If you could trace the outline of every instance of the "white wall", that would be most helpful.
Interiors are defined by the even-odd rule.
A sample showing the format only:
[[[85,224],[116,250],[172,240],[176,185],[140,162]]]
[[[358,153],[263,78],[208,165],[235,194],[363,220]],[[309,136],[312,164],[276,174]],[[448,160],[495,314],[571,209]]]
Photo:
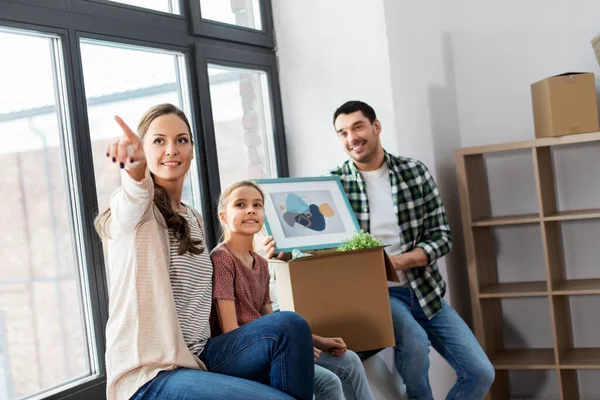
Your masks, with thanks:
[[[273,9],[278,51],[279,69],[290,171],[292,176],[319,175],[347,158],[338,142],[332,126],[332,116],[335,109],[344,102],[351,99],[360,99],[374,107],[383,126],[382,141],[385,148],[398,153],[400,140],[405,148],[409,142],[412,150],[403,154],[420,158],[429,165],[433,160],[428,151],[418,152],[423,147],[421,143],[430,134],[413,131],[413,137],[397,135],[397,110],[394,105],[392,77],[400,75],[396,72],[391,73],[389,36],[387,32],[388,18],[383,1],[338,0],[325,2],[312,0],[300,2],[282,1],[273,3]],[[391,352],[388,351],[366,362],[374,391],[379,398],[396,398],[401,391],[401,385],[394,371]],[[436,353],[432,351],[432,385],[437,398],[445,395],[455,378],[452,371]],[[441,369],[452,377],[443,381],[437,372]],[[306,154],[311,154],[309,164]],[[380,379],[384,372],[387,379]]]
[[[321,175],[347,158],[333,128],[332,119],[335,109],[348,100],[362,100],[373,106],[383,126],[382,140],[383,146],[393,152],[397,150],[397,140],[393,102],[386,25],[382,0],[330,0],[324,1],[305,0],[301,1],[276,1],[272,3],[276,34],[279,71],[290,172],[291,176],[302,176]],[[373,392],[378,399],[399,399],[403,392],[401,380],[395,372],[392,359],[393,353],[389,349],[366,361],[365,365],[370,379]]]
[[[333,0],[321,1],[309,0],[305,1],[274,1],[273,7],[278,59],[290,172],[292,176],[321,175],[346,159],[343,149],[339,144],[333,126],[332,119],[335,109],[346,101],[360,99],[371,104],[385,126],[393,127],[395,122],[390,81],[390,68],[384,15],[381,0],[371,0],[366,8],[363,0]],[[397,141],[394,132],[387,129],[382,136],[384,147],[395,150]]]
[[[452,54],[447,52],[448,8],[447,1],[438,0],[418,2],[408,1],[384,0],[392,78],[392,86],[396,124],[395,128],[398,138],[398,154],[418,158],[426,164],[436,180],[444,202],[453,234],[454,250],[440,262],[440,269],[448,284],[446,299],[466,320],[470,321],[468,286],[464,260],[456,177],[454,166],[453,149],[461,146],[456,107]],[[434,398],[444,398],[456,380],[455,373],[436,351],[432,351],[430,377]]]
[[[534,138],[529,84],[551,75],[569,71],[592,71],[600,78],[600,70],[589,40],[600,31],[600,3],[596,0],[542,0],[489,2],[474,0],[433,0],[422,2],[396,0],[358,1],[306,1],[300,2],[273,2],[288,149],[292,175],[318,174],[345,157],[331,129],[331,115],[336,106],[349,98],[361,99],[373,105],[382,120],[384,146],[400,154],[419,158],[427,164],[436,179],[447,209],[455,240],[454,250],[442,265],[442,272],[449,282],[449,301],[470,322],[469,301],[455,172],[454,148]],[[558,187],[558,200],[560,209],[600,207],[600,146],[579,146],[554,153]],[[534,212],[536,205],[533,175],[521,172],[531,169],[532,159],[526,152],[510,156],[490,157],[487,163],[490,175],[492,209],[495,214]],[[539,232],[533,227],[498,229],[500,278],[504,280],[545,279]],[[551,346],[547,302],[543,299],[518,299],[505,302],[504,307],[508,327],[505,333],[508,346]],[[599,220],[563,224],[563,236],[570,279],[599,277],[597,239],[600,229]],[[575,297],[571,302],[576,346],[600,347],[600,321],[586,317],[600,302],[600,297]],[[557,381],[553,373],[529,372],[512,375],[514,396],[556,397]],[[443,398],[456,378],[447,365],[433,352],[431,378],[435,398]],[[579,372],[582,398],[600,398],[600,371]],[[312,163],[306,163],[303,158],[307,151],[313,151]],[[314,140],[323,144],[315,149]]]
[[[530,84],[546,77],[569,71],[592,71],[600,78],[600,69],[590,43],[591,38],[600,32],[600,2],[579,0],[569,2],[554,0],[484,2],[473,0],[448,2],[448,46],[453,54],[457,109],[461,146],[467,146],[534,139],[530,91]],[[559,206],[563,209],[600,207],[600,170],[599,145],[561,149],[554,153]],[[531,156],[523,152],[513,156],[495,156],[488,159],[491,186],[498,189],[491,191],[492,211],[496,215],[537,212]],[[500,279],[507,281],[545,279],[544,264],[539,228],[533,226],[499,229],[497,238]],[[505,341],[508,346],[552,347],[548,302],[544,299],[516,299],[502,302],[505,315]],[[562,224],[568,274],[572,278],[599,277],[597,239],[600,229],[600,220]],[[571,304],[576,346],[600,347],[600,321],[596,318],[584,318],[586,311],[600,304],[600,296],[574,296]],[[558,388],[555,373],[521,373],[513,379],[513,395],[534,395],[540,398],[554,398]],[[579,372],[581,398],[600,398],[600,371]]]

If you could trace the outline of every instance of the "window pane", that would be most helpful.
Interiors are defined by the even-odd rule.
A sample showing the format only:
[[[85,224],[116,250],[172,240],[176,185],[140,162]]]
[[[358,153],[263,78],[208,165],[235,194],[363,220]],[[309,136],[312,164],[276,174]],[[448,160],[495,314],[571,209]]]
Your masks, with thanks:
[[[200,2],[202,18],[224,23],[257,30],[262,30],[262,20],[259,0],[195,0]]]
[[[163,51],[148,48],[117,45],[113,43],[83,40],[81,44],[85,87],[87,100],[99,210],[104,211],[108,206],[111,193],[120,185],[120,173],[118,167],[109,162],[105,155],[107,145],[115,141],[122,133],[112,116],[119,115],[134,131],[142,116],[150,107],[163,103],[171,103],[183,110],[193,126],[183,54]],[[184,187],[182,201],[201,209],[197,169],[194,161]],[[193,137],[197,140],[197,135],[192,132]]]
[[[180,14],[179,4],[179,0],[108,0],[111,1],[126,4],[149,9],[163,12],[176,14]]]
[[[223,188],[236,181],[246,179],[272,177],[277,176],[273,138],[273,126],[267,76],[264,71],[238,69],[208,64],[208,68],[212,108],[219,165],[220,181]]]
[[[0,30],[0,53],[12,61],[0,63],[2,86],[0,93],[0,134],[2,141],[0,148],[0,169],[3,173],[0,188],[0,217],[6,229],[0,237],[0,359],[0,397],[11,399],[32,395],[95,373],[98,367],[94,362],[90,362],[89,351],[93,343],[88,344],[89,330],[86,308],[82,304],[82,286],[79,277],[83,275],[78,265],[79,233],[75,230],[72,215],[79,214],[69,189],[73,183],[68,165],[71,157],[64,140],[69,131],[65,122],[64,93],[59,37],[17,31]]]

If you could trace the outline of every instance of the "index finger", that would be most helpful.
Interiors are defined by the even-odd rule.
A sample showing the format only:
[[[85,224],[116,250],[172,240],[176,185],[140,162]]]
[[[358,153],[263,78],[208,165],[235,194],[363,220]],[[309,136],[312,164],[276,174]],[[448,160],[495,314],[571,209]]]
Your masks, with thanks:
[[[114,118],[121,128],[124,134],[131,140],[139,139],[139,138],[135,132],[131,130],[131,129],[119,116],[115,116]]]

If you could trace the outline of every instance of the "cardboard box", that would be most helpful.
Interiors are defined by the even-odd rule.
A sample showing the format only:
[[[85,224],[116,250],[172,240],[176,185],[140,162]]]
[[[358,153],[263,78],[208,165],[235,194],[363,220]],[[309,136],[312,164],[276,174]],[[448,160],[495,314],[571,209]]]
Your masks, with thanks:
[[[594,132],[599,130],[595,80],[593,73],[579,73],[571,72],[547,78],[531,85],[532,102],[534,115],[535,135],[538,138],[552,137],[579,133]]]
[[[275,278],[278,294],[280,310],[297,312],[307,320],[314,334],[326,337],[341,337],[352,351],[364,351],[390,347],[395,345],[389,297],[387,286],[387,280],[399,281],[397,275],[382,246],[374,248],[344,252],[338,252],[334,250],[315,252],[313,256],[299,258],[286,262],[278,260],[268,260],[274,264]]]

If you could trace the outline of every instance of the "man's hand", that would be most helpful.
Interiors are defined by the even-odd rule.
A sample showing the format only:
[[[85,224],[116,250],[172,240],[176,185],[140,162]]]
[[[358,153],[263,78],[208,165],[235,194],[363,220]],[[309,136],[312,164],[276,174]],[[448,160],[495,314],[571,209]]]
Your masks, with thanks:
[[[423,249],[419,248],[416,248],[408,252],[393,256],[390,256],[390,259],[395,270],[404,270],[419,267],[428,266],[428,259],[427,255]]]
[[[347,350],[347,346],[342,338],[327,338],[321,337],[319,341],[319,345],[321,350],[325,351],[330,352],[335,356],[342,356]]]

